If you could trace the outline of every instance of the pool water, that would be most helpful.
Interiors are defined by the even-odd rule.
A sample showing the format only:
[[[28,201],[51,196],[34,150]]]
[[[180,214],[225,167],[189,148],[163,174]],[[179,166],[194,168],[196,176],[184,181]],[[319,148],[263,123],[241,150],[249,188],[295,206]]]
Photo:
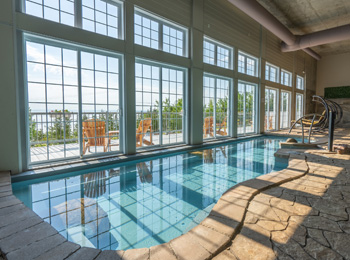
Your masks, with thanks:
[[[138,161],[107,169],[103,169],[93,172],[73,172],[68,175],[39,179],[23,182],[13,183],[13,192],[22,201],[69,240],[84,246],[102,249],[121,250],[148,247],[167,242],[185,233],[203,220],[208,214],[217,201],[226,190],[238,183],[265,174],[287,168],[286,162],[277,162],[273,154],[279,147],[279,143],[287,138],[267,137],[260,137],[243,141],[235,142],[225,145],[144,161]]]

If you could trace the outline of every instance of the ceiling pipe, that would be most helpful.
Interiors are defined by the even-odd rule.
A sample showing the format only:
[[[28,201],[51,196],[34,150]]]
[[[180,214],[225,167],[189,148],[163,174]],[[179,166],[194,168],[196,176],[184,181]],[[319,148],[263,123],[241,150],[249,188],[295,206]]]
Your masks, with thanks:
[[[297,37],[293,34],[276,18],[255,0],[227,0],[234,5],[253,19],[259,23],[268,30],[275,35],[284,42],[289,45],[293,45],[297,41]],[[304,51],[319,61],[321,58],[321,56],[312,50],[305,47]]]
[[[345,25],[338,27],[324,30],[297,37],[296,43],[292,44],[287,44],[283,41],[281,48],[282,52],[287,52],[294,51],[310,47],[337,42],[350,39],[350,25]]]

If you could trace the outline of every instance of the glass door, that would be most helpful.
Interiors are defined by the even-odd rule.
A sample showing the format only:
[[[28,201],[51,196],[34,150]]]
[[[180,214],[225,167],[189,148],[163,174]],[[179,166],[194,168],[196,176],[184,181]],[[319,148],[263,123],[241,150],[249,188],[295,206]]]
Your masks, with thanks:
[[[62,43],[46,41],[31,38],[26,40],[26,64],[28,103],[28,121],[29,159],[30,163],[35,163],[81,157],[101,153],[115,152],[120,150],[119,140],[120,134],[119,112],[120,100],[119,94],[120,88],[120,80],[119,76],[121,56],[101,54],[98,50],[85,52],[83,48]]]
[[[266,88],[265,91],[265,131],[277,130],[277,95],[278,91],[276,89]]]
[[[297,120],[303,116],[303,105],[304,107],[303,100],[303,95],[298,93],[296,95],[296,120]]]
[[[144,61],[140,61],[136,63],[135,73],[136,77],[136,146],[137,148],[180,143],[184,141],[183,132],[184,134],[184,109],[183,94],[185,86],[185,75],[184,70],[170,67],[161,64]]]
[[[224,137],[229,135],[229,116],[228,112],[229,102],[230,80],[215,76],[211,75],[204,76],[203,95],[203,139],[213,138]]]
[[[291,98],[290,92],[282,91],[281,94],[281,98],[280,117],[280,128],[282,129],[291,127],[290,126],[291,119],[290,118],[291,112],[290,107],[291,109],[290,102],[290,96]]]
[[[256,93],[256,85],[254,85],[249,83],[239,82],[238,87],[238,109],[237,128],[237,132],[239,135],[243,135],[251,133],[255,133],[255,124],[256,126],[255,119],[256,115],[255,113],[256,103],[255,99]]]

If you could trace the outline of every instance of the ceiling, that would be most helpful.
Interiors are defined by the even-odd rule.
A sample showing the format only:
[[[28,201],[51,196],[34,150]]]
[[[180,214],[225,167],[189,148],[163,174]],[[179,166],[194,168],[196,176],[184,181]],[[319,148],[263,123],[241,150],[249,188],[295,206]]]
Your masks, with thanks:
[[[350,24],[350,0],[256,0],[271,13],[295,35],[302,35],[327,29],[337,27],[343,25]],[[313,47],[310,48],[322,56],[338,54],[350,52],[350,40]]]

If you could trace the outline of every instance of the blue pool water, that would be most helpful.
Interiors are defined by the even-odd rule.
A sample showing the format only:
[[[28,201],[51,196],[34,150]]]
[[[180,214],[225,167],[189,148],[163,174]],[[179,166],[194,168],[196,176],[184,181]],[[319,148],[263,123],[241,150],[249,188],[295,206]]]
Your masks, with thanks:
[[[235,142],[225,145],[155,159],[124,164],[120,166],[93,172],[80,172],[67,175],[22,182],[12,184],[14,194],[69,240],[84,246],[93,247],[101,249],[123,250],[131,248],[137,248],[148,247],[166,242],[184,233],[202,221],[208,214],[217,201],[226,190],[238,183],[270,172],[286,168],[286,162],[279,162],[275,160],[274,153],[279,147],[279,142],[287,138],[267,137],[260,137],[243,141]]]

